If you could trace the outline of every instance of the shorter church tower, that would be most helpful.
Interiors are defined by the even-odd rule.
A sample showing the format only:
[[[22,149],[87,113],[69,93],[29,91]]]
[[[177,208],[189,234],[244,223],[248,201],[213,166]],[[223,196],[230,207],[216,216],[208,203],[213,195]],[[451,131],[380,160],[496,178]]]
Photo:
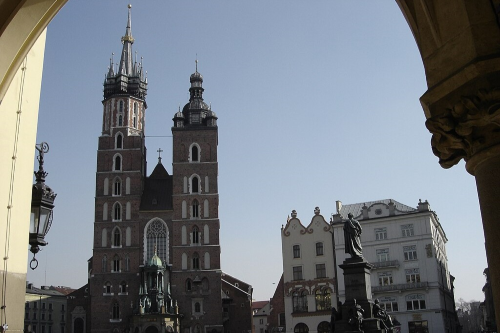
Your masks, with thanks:
[[[217,153],[218,137],[217,116],[203,100],[203,78],[197,69],[190,77],[190,100],[173,118],[174,125],[172,129],[173,141],[173,230],[174,234],[172,247],[173,255],[172,295],[179,301],[179,307],[185,316],[183,322],[184,332],[200,333],[205,332],[223,332],[223,312],[215,310],[223,308],[221,293],[221,277],[219,232],[220,226],[218,215],[219,196],[218,191],[218,168]]]

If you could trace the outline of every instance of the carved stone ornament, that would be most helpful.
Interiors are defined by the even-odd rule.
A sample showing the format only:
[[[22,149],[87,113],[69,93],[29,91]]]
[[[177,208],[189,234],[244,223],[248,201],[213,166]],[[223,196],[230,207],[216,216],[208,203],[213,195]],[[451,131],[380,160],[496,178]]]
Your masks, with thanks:
[[[475,154],[485,149],[500,143],[500,89],[496,88],[489,91],[485,90],[481,90],[474,96],[470,96],[462,97],[460,101],[451,108],[447,109],[444,113],[427,119],[426,126],[432,134],[431,144],[433,152],[439,159],[440,165],[444,168],[449,168],[456,164],[463,158],[467,161]]]

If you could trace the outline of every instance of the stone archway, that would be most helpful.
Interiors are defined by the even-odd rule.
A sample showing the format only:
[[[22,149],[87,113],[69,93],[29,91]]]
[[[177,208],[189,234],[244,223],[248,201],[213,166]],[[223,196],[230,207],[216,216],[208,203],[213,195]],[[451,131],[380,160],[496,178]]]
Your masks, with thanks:
[[[498,1],[488,0],[466,1],[396,0],[412,31],[422,56],[429,90],[420,99],[427,119],[426,125],[433,135],[432,148],[442,167],[449,168],[464,158],[468,172],[475,176],[480,204],[486,243],[486,249],[496,307],[500,309],[500,241],[500,229],[497,225],[497,220],[500,215],[500,151],[500,110],[497,106],[500,100],[500,29],[498,25]],[[68,0],[15,0],[0,2],[0,101],[4,97],[23,60],[51,20]],[[23,320],[22,302],[17,294],[6,301],[17,306],[7,307],[13,311],[13,329],[21,329]],[[21,153],[31,161],[33,156],[33,133],[20,144]],[[31,191],[20,188],[15,192],[24,199],[18,207],[29,207]],[[26,251],[22,250],[10,255],[10,260],[22,262],[26,259]],[[17,227],[22,235],[25,226]],[[6,216],[6,208],[1,208],[0,212]],[[28,174],[21,176],[27,180],[32,176]],[[500,322],[500,311],[497,311],[497,322]],[[25,275],[26,271],[17,273]]]

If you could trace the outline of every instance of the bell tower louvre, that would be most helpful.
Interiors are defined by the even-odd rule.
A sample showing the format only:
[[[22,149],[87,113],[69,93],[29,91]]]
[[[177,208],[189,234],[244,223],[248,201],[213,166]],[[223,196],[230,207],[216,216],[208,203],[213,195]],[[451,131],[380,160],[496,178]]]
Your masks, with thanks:
[[[126,31],[121,40],[123,44],[119,64],[112,57],[105,77],[101,136],[98,140],[93,255],[90,261],[89,275],[88,302],[72,301],[68,303],[68,312],[76,309],[82,314],[82,303],[87,317],[86,332],[103,332],[157,333],[161,332],[204,333],[216,333],[250,331],[252,326],[251,300],[252,290],[250,285],[221,271],[218,208],[219,203],[217,150],[218,140],[217,116],[203,100],[203,78],[197,69],[190,77],[189,102],[174,115],[172,128],[173,144],[173,175],[169,175],[160,158],[151,174],[147,177],[146,164],[145,123],[147,80],[142,64],[132,57],[131,5],[129,5]],[[70,322],[71,332],[75,326]]]

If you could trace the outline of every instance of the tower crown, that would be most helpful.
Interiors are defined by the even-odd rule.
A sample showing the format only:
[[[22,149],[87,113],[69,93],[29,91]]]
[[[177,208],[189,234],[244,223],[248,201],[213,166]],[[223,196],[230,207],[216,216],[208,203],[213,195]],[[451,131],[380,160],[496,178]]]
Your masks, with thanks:
[[[128,17],[125,35],[120,39],[123,45],[119,64],[114,64],[113,56],[110,60],[110,65],[104,81],[104,98],[106,99],[114,95],[123,94],[131,95],[144,100],[147,93],[147,78],[143,70],[142,57],[139,63],[137,61],[137,56],[133,61],[132,46],[134,42],[131,30],[131,6],[129,3],[128,8]],[[115,73],[115,66],[118,66],[118,68]]]
[[[203,81],[203,76],[198,72],[197,67],[198,60],[196,60],[196,68],[195,73],[191,74],[190,79],[191,85],[189,89],[190,95],[189,102],[182,108],[182,113],[178,112],[175,115],[173,119],[175,128],[194,126],[204,126],[213,127],[218,126],[216,122],[217,118],[215,114],[203,99],[204,88],[202,87]]]

